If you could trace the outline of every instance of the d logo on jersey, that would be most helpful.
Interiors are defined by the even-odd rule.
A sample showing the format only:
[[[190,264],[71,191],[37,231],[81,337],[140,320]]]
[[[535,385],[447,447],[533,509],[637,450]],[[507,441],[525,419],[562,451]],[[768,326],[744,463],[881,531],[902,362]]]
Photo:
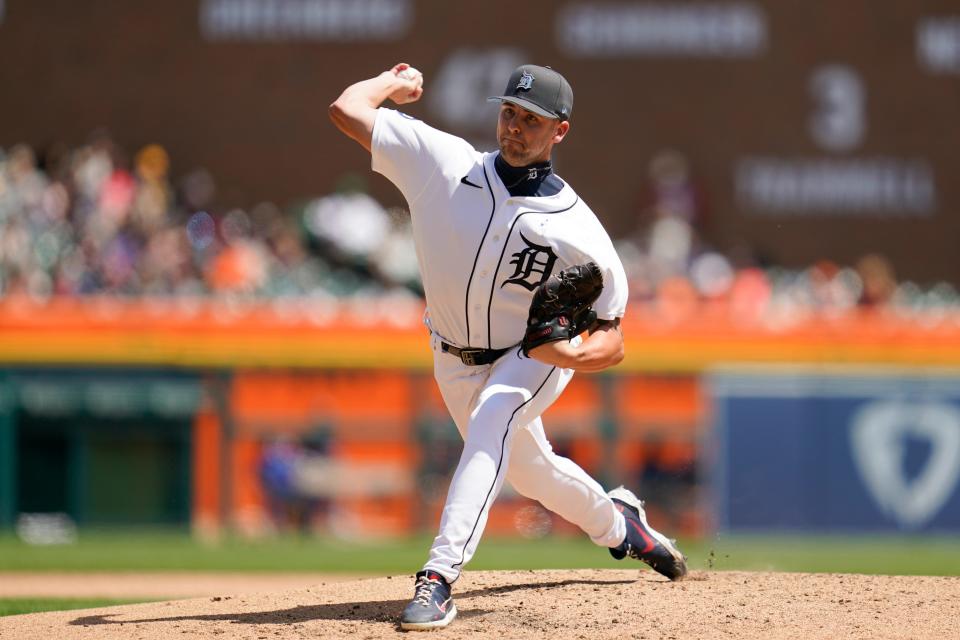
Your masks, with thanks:
[[[515,267],[515,272],[501,284],[501,288],[508,284],[516,284],[524,287],[532,292],[550,277],[557,258],[550,247],[538,245],[529,241],[521,232],[520,237],[527,246],[513,255],[509,263]]]
[[[521,77],[517,85],[516,89],[531,90],[534,79],[535,79],[533,75],[527,72],[524,72]]]

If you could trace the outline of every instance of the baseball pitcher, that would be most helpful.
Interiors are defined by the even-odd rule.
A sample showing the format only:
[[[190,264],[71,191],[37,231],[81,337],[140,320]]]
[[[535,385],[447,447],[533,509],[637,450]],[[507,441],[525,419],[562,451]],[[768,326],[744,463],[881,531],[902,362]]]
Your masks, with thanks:
[[[402,629],[421,630],[444,627],[457,616],[450,590],[479,544],[491,506],[505,479],[518,491],[583,529],[592,541],[620,559],[630,555],[674,581],[686,575],[685,558],[671,541],[648,525],[641,500],[622,486],[608,493],[574,462],[553,453],[540,416],[565,389],[575,371],[600,371],[623,360],[620,320],[626,310],[627,284],[624,270],[607,233],[586,203],[551,167],[552,150],[570,133],[574,92],[565,78],[552,68],[525,64],[513,72],[502,95],[490,98],[500,103],[496,132],[499,150],[484,154],[467,142],[381,104],[389,100],[400,106],[421,99],[424,76],[403,62],[373,78],[350,85],[328,109],[334,125],[372,154],[372,168],[398,186],[409,206],[427,307],[425,316],[439,389],[465,443],[449,488],[439,530],[422,571],[417,573],[413,599],[402,613]]]

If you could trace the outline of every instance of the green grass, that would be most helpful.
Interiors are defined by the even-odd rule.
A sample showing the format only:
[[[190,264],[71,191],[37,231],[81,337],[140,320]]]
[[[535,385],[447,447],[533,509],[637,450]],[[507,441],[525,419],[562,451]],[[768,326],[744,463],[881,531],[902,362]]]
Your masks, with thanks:
[[[214,545],[201,543],[182,532],[82,532],[78,544],[40,547],[27,546],[10,535],[0,535],[0,571],[250,571],[335,572],[376,575],[413,573],[425,561],[431,537],[360,543],[322,538],[284,538],[258,542],[229,539]],[[889,536],[720,536],[705,540],[679,542],[693,569],[841,572],[883,574],[960,575],[960,542],[957,538]],[[470,569],[620,568],[629,566],[615,561],[582,537],[552,537],[537,541],[489,538],[483,540]]]
[[[93,598],[80,599],[74,598],[0,598],[0,617],[20,614],[90,608],[129,604],[144,602],[144,600],[119,600],[115,599]]]
[[[700,568],[712,567],[721,570],[734,570],[825,572],[905,575],[934,575],[953,576],[960,575],[960,541],[956,537],[916,536],[825,536],[821,535],[773,537],[772,536],[724,536],[690,547],[694,565]]]

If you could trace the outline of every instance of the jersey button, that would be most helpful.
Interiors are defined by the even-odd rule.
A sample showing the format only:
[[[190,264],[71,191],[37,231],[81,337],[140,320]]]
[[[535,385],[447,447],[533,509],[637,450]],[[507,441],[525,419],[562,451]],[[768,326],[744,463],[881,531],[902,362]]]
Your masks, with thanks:
[[[498,235],[493,236],[493,242],[497,242],[500,240],[500,236]]]
[[[480,276],[482,277],[486,277],[488,272],[486,271],[488,270],[483,270],[480,272]]]

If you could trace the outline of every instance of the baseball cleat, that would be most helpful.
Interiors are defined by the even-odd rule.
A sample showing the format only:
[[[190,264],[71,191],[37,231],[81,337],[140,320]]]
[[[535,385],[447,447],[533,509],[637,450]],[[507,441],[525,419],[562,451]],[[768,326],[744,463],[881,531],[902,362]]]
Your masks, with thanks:
[[[679,580],[687,574],[686,559],[673,542],[648,525],[642,502],[630,491],[621,486],[609,492],[608,496],[612,499],[616,507],[625,517],[627,533],[624,542],[618,546],[610,548],[611,555],[618,560],[627,556],[643,561],[656,571],[672,580]]]
[[[427,630],[443,628],[453,621],[457,614],[457,610],[451,596],[451,589],[445,578],[436,572],[426,570],[416,573],[415,594],[413,599],[404,609],[401,620],[401,629],[406,630]]]

